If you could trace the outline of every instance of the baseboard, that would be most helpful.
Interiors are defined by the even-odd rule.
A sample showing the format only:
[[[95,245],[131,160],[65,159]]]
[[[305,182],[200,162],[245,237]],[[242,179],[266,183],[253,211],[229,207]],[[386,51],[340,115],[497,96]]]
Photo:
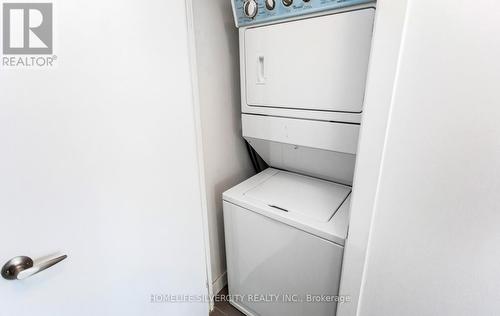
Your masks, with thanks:
[[[227,284],[227,274],[225,271],[221,276],[214,281],[213,280],[212,287],[214,295],[217,295]]]
[[[237,309],[244,314],[248,316],[257,316],[253,312],[246,308],[242,305],[241,304],[234,301],[235,300],[230,299],[229,301],[231,305],[235,307]]]

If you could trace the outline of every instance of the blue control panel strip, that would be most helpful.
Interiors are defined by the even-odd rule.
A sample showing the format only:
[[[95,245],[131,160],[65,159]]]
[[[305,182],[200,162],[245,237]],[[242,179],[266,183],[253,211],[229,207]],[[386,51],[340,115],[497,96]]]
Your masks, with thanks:
[[[254,0],[258,6],[258,10],[256,15],[254,18],[250,18],[245,15],[244,8],[244,3],[248,0],[232,0],[233,2],[234,13],[236,18],[237,27],[245,26],[284,19],[297,16],[314,13],[335,9],[366,3],[374,2],[374,0],[311,0],[307,1],[301,0],[294,0],[290,6],[285,6],[281,0],[275,0],[274,9],[270,10],[266,7],[265,0]]]

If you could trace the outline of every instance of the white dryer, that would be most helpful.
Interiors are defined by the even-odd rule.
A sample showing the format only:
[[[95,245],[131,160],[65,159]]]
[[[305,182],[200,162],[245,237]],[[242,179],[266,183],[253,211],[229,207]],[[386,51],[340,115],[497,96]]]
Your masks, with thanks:
[[[363,105],[373,29],[375,9],[374,1],[348,0],[290,0],[288,7],[281,0],[274,2],[274,7],[267,4],[271,1],[257,0],[234,0],[233,5],[237,24],[239,28],[242,120],[244,137],[269,165],[275,167],[347,184],[352,184],[360,124]],[[248,13],[249,8],[256,10]]]
[[[260,316],[303,315],[320,316],[335,315],[345,239],[347,235],[351,187],[353,178],[370,52],[375,10],[374,1],[364,0],[233,0],[235,20],[240,35],[241,99],[243,136],[268,164],[272,167],[224,193],[224,218],[229,289],[232,304],[248,315]]]

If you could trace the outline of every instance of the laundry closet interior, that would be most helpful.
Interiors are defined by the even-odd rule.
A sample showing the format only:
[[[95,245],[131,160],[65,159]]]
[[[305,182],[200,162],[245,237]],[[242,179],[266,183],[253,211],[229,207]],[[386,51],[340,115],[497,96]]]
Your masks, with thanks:
[[[343,256],[349,229],[350,209],[360,130],[362,121],[377,2],[359,0],[343,1],[309,0],[234,0],[214,5],[203,1],[195,2],[193,9],[198,93],[196,100],[201,120],[201,149],[203,153],[207,218],[206,245],[208,249],[210,293],[216,294],[227,285],[231,304],[245,315],[332,315],[336,312],[342,275]],[[256,293],[263,296],[277,294],[281,298],[265,303],[246,299]]]

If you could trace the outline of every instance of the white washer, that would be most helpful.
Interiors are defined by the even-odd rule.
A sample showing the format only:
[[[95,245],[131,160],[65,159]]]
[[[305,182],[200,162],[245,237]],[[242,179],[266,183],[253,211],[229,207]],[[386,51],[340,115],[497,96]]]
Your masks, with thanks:
[[[247,315],[298,316],[309,315],[330,316],[335,314],[340,277],[344,244],[347,233],[351,187],[313,178],[270,168],[224,193],[224,216],[229,287],[231,303]]]

